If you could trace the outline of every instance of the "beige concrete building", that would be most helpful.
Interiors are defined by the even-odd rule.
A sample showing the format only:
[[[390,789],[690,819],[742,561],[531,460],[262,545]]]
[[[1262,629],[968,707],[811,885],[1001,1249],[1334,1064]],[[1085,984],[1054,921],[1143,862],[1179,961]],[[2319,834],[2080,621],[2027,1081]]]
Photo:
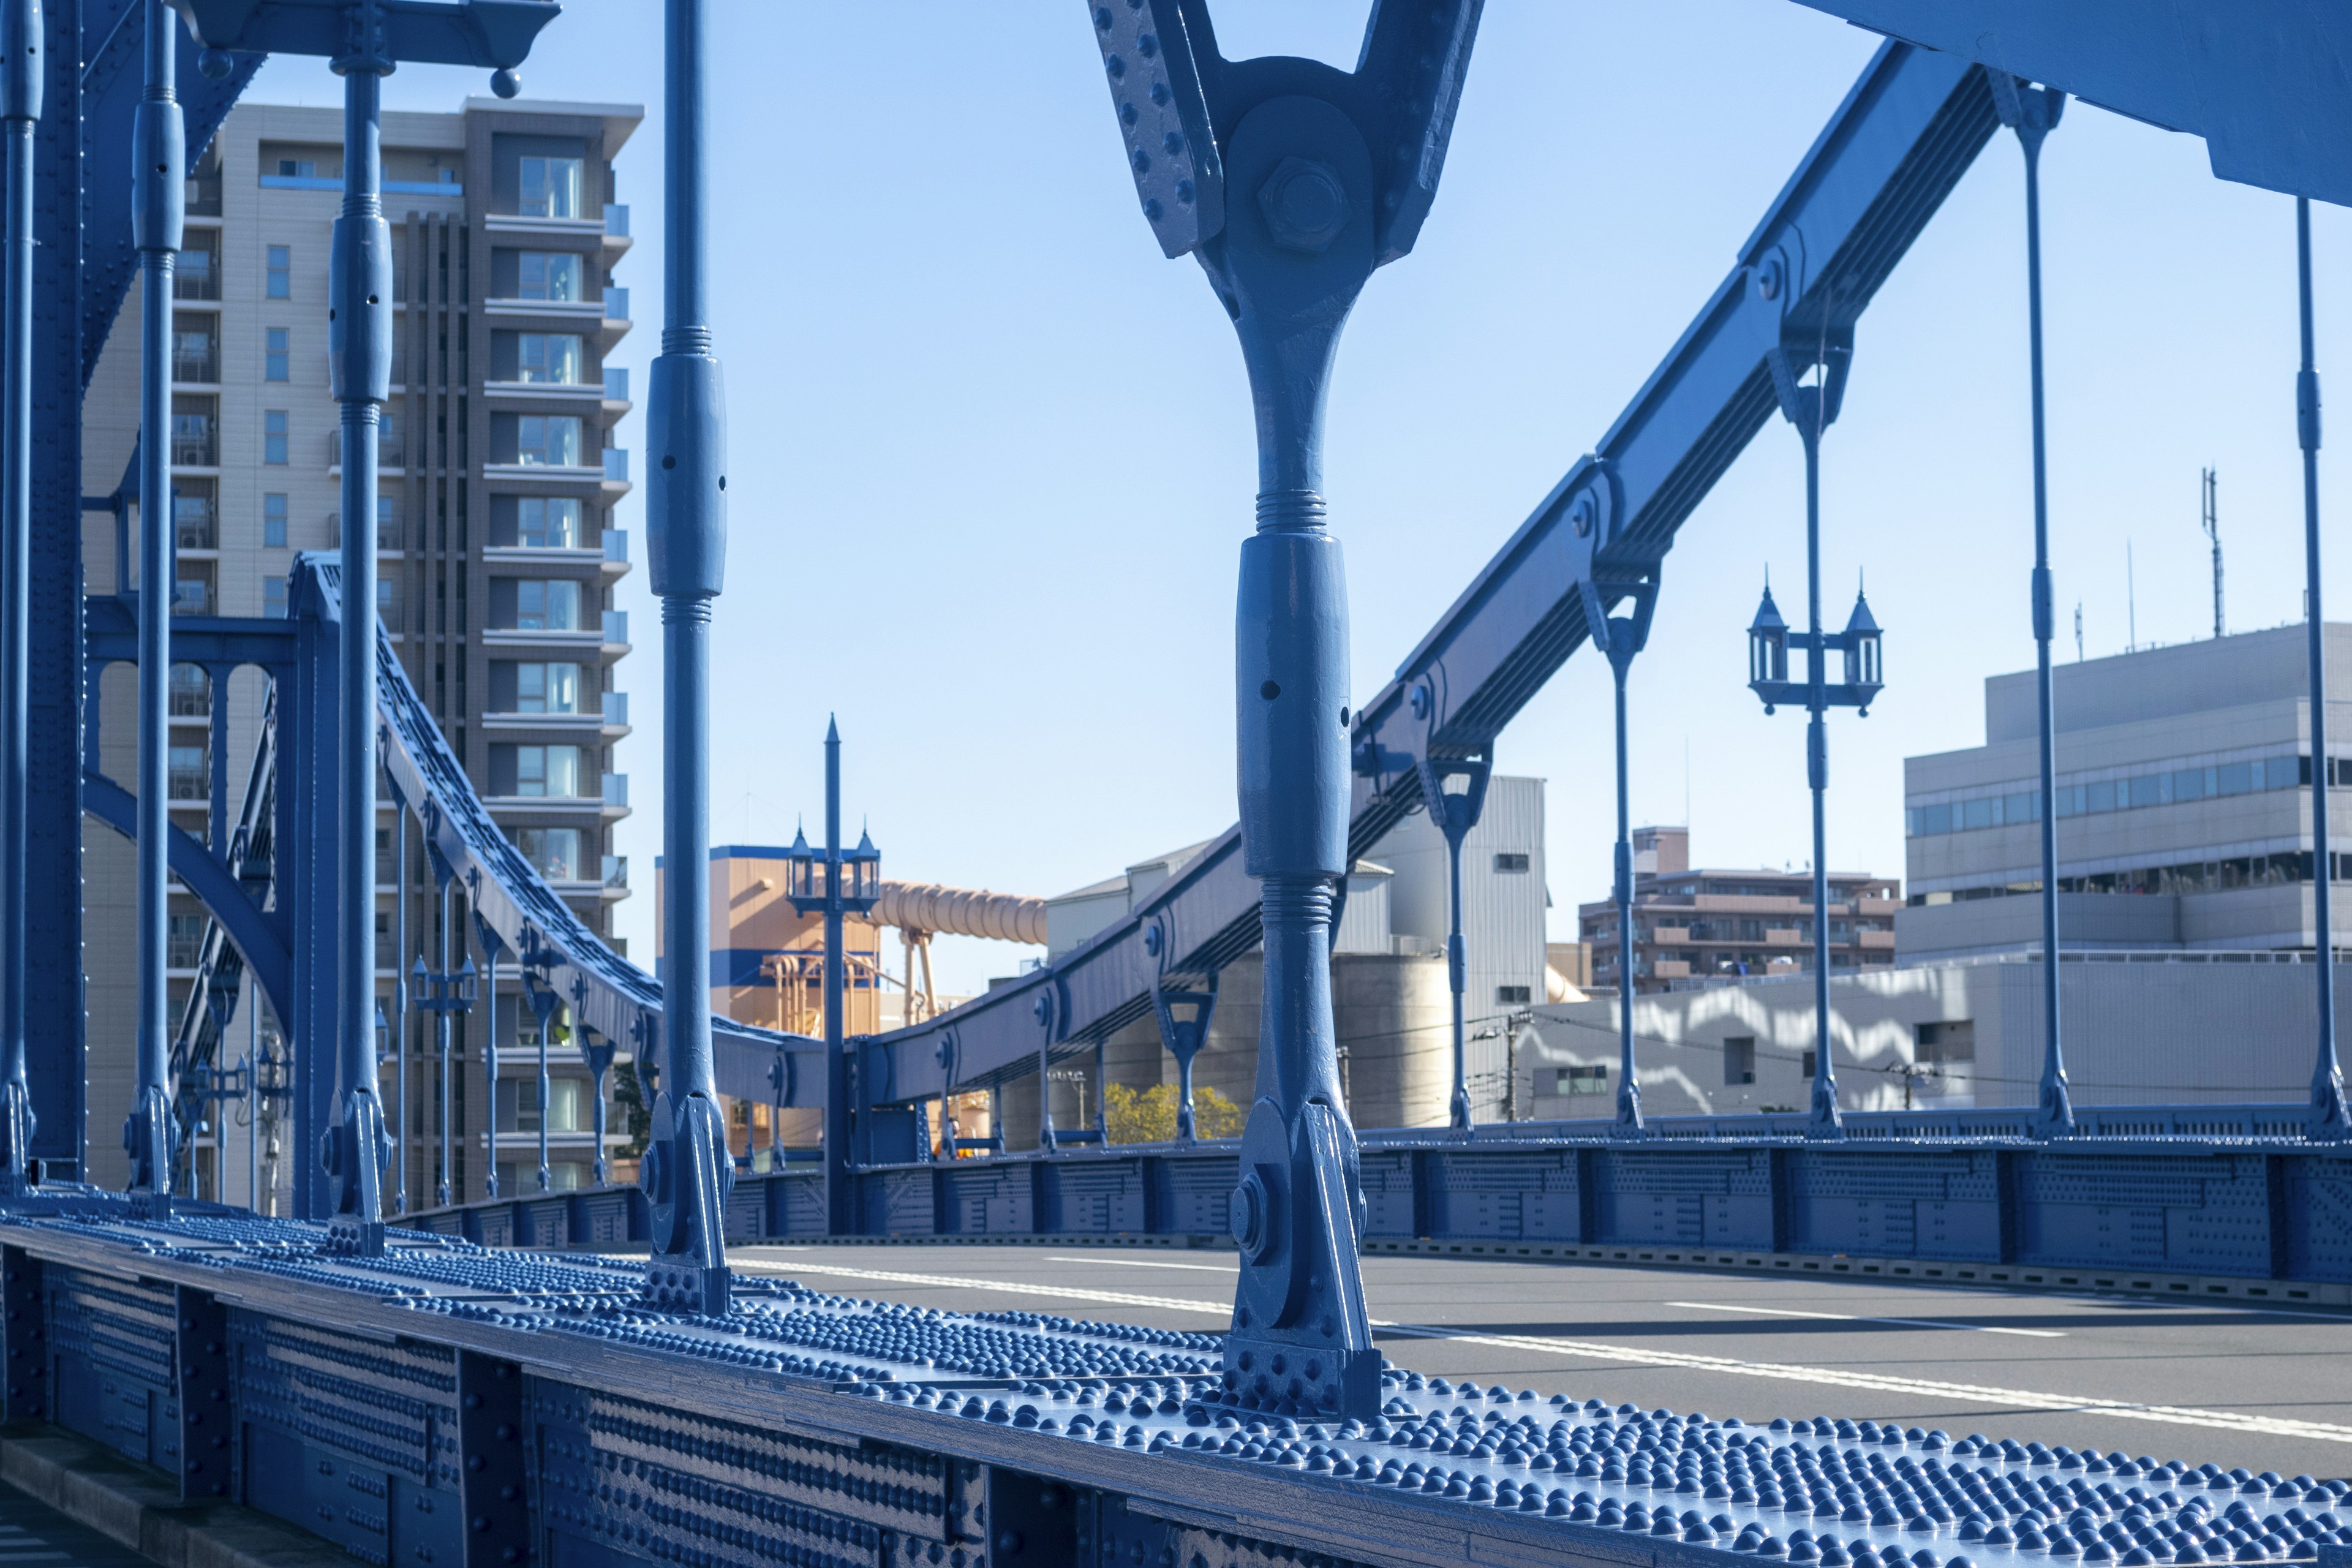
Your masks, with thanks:
[[[643,115],[636,107],[469,98],[456,113],[383,115],[384,204],[394,239],[397,345],[381,448],[379,605],[408,674],[501,826],[592,931],[605,934],[628,879],[608,837],[628,805],[614,748],[628,733],[626,697],[614,675],[630,637],[611,596],[631,557],[612,510],[630,487],[615,428],[631,406],[626,373],[604,361],[631,326],[627,291],[614,281],[631,241],[612,163]],[[282,616],[295,553],[339,546],[341,455],[328,368],[327,269],[342,169],[341,110],[241,104],[193,164],[187,230],[173,303],[173,489],[177,610],[195,614]],[[90,1177],[110,1184],[122,1171],[118,1128],[129,1098],[133,956],[118,943],[89,947]],[[537,1185],[536,1022],[516,997],[510,953],[496,1025],[504,1051],[496,1158],[508,1194]],[[122,472],[135,439],[140,302],[135,289],[98,363],[86,405],[90,489]],[[181,670],[173,687],[173,807],[179,824],[199,833],[213,806],[209,692],[199,671]],[[584,1182],[591,1154],[588,1079],[567,1044],[548,1108],[554,1185]],[[408,952],[393,952],[391,814],[379,827],[381,986],[417,951],[433,953],[431,879],[412,840]],[[490,1160],[476,1010],[459,1092],[459,1192],[480,1195]],[[131,905],[132,847],[94,824],[86,830],[91,930]],[[134,672],[109,671],[98,711],[105,770],[127,786],[135,782]],[[406,1184],[413,1205],[433,1194],[433,1082],[422,1066],[410,1084]],[[247,668],[230,680],[226,775],[242,792],[259,717],[260,676]],[[112,520],[88,519],[86,561],[92,593],[125,588]],[[176,1008],[205,921],[199,905],[175,890],[172,912]],[[241,1127],[203,1191],[245,1201]]]

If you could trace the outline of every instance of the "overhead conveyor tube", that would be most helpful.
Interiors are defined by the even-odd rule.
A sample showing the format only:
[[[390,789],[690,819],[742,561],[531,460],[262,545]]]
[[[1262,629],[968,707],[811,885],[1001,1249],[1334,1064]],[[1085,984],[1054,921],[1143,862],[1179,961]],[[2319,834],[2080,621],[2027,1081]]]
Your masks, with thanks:
[[[1047,942],[1046,901],[1040,898],[931,884],[884,881],[870,918],[875,925],[937,935],[953,935],[1044,945]]]

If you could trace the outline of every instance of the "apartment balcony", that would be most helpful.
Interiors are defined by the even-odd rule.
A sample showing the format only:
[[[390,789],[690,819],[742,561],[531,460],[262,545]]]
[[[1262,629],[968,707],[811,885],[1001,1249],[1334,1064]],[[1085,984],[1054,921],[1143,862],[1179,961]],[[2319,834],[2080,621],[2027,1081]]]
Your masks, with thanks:
[[[398,468],[404,461],[403,441],[396,424],[389,423],[379,426],[377,440],[377,459],[380,468]],[[339,470],[342,463],[341,429],[338,427],[328,434],[328,465],[331,470]]]
[[[630,321],[630,290],[625,286],[607,286],[603,292],[603,314],[605,321],[618,322]]]
[[[608,366],[604,370],[603,398],[608,404],[626,405],[631,402],[629,374],[626,366]]]
[[[606,889],[625,891],[628,889],[628,857],[609,855],[603,856],[602,885]]]
[[[605,528],[601,533],[602,559],[605,564],[627,565],[629,562],[629,534],[625,529]]]
[[[219,463],[217,430],[207,424],[200,435],[175,431],[170,442],[171,464],[176,468],[217,468]]]
[[[221,296],[219,267],[214,254],[207,250],[184,250],[179,255],[173,280],[173,298],[175,301],[218,301]]]
[[[606,730],[626,730],[630,727],[628,692],[606,691],[602,696],[600,719]]]
[[[602,775],[602,799],[607,808],[626,812],[629,808],[628,787],[628,775],[621,773],[607,773]]]
[[[175,547],[182,551],[210,551],[217,548],[217,531],[215,509],[209,498],[175,496],[173,509]]]
[[[621,610],[606,610],[602,612],[601,633],[604,644],[611,647],[625,648],[630,647],[628,612]]]
[[[631,237],[630,228],[631,210],[627,204],[607,203],[603,207],[604,233],[607,238],[626,240]]]
[[[208,351],[201,353],[174,353],[172,357],[172,379],[174,383],[209,384],[217,384],[220,380],[220,360],[217,352]]]
[[[1893,950],[1896,944],[1895,932],[1890,931],[1865,930],[1858,933],[1859,945],[1866,950]]]
[[[622,447],[604,447],[602,452],[603,479],[606,484],[625,485],[629,483],[628,451]]]

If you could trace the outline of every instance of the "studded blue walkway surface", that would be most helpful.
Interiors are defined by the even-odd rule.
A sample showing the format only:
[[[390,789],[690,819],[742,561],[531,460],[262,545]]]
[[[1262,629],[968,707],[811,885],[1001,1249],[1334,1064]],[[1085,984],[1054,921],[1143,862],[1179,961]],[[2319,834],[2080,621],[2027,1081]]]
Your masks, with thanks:
[[[1066,1473],[1076,1446],[1139,1452],[1297,1481],[1321,1498],[1336,1488],[1442,1508],[1507,1511],[1556,1531],[1562,1549],[1612,1539],[1843,1568],[1984,1568],[2011,1563],[2189,1563],[2314,1560],[2323,1545],[2352,1544],[2352,1485],[2229,1468],[1821,1417],[1764,1426],[1430,1379],[1391,1367],[1382,1417],[1371,1423],[1312,1424],[1281,1413],[1209,1409],[1219,1383],[1218,1337],[1023,1312],[961,1312],[843,1298],[776,1279],[739,1278],[737,1304],[725,1319],[655,1313],[636,1305],[643,1271],[626,1259],[494,1251],[448,1238],[397,1234],[386,1258],[361,1262],[328,1254],[323,1227],[212,1210],[163,1226],[134,1222],[110,1195],[73,1194],[19,1205],[0,1218],[0,1239],[37,1253],[68,1238],[222,1277],[304,1286],[322,1326],[336,1319],[330,1290],[415,1317],[419,1340],[445,1322],[531,1338],[517,1359],[562,1361],[563,1342],[680,1360],[818,1400],[866,1401],[933,1417],[940,1450],[953,1453],[965,1424],[1028,1444],[1023,1462],[1043,1474]]]

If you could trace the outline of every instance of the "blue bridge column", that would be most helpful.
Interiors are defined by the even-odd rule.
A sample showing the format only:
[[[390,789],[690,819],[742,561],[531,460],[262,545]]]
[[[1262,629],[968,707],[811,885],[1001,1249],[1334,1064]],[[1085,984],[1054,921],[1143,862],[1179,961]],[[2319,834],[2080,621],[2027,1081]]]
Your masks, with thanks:
[[[169,1072],[167,865],[170,619],[176,574],[170,473],[170,395],[173,277],[184,221],[184,131],[175,89],[178,20],[163,0],[144,0],[145,83],[134,132],[133,226],[142,273],[140,468],[140,532],[136,932],[138,975],[134,1094],[122,1135],[131,1170],[130,1188],[143,1212],[157,1219],[169,1215],[175,1130]]]
[[[664,779],[665,922],[663,1008],[667,1062],[656,1099],[643,1170],[654,1230],[646,1290],[652,1305],[717,1314],[728,1310],[731,1278],[724,1257],[723,1217],[735,1173],[716,1095],[709,1008],[709,631],[715,603],[723,587],[726,515],[723,378],[708,315],[706,232],[708,127],[703,85],[709,41],[706,0],[667,0],[665,327],[648,397],[648,557],[652,589],[661,600],[665,660]]]
[[[1340,546],[1328,527],[1320,455],[1328,387],[1339,332],[1373,268],[1410,252],[1433,196],[1478,18],[1476,1],[1375,6],[1354,76],[1309,60],[1269,57],[1238,68],[1217,55],[1204,5],[1134,0],[1090,13],[1142,209],[1165,256],[1194,255],[1237,331],[1254,402],[1259,458],[1255,530],[1243,544],[1236,623],[1237,786],[1244,870],[1258,883],[1265,975],[1255,1092],[1244,1133],[1231,1224],[1243,1258],[1232,1331],[1225,1342],[1223,1398],[1244,1407],[1369,1420],[1379,1413],[1381,1355],[1371,1342],[1357,1256],[1364,1206],[1356,1140],[1339,1080],[1331,995],[1330,932],[1350,861],[1348,826],[1351,781],[1347,608]]]
[[[5,280],[0,280],[0,1195],[18,1195],[29,1185],[36,1121],[27,1073],[26,952],[30,923],[26,868],[26,772],[28,739],[32,420],[35,129],[42,111],[41,10],[37,0],[5,0],[0,16],[0,133],[5,140]]]

